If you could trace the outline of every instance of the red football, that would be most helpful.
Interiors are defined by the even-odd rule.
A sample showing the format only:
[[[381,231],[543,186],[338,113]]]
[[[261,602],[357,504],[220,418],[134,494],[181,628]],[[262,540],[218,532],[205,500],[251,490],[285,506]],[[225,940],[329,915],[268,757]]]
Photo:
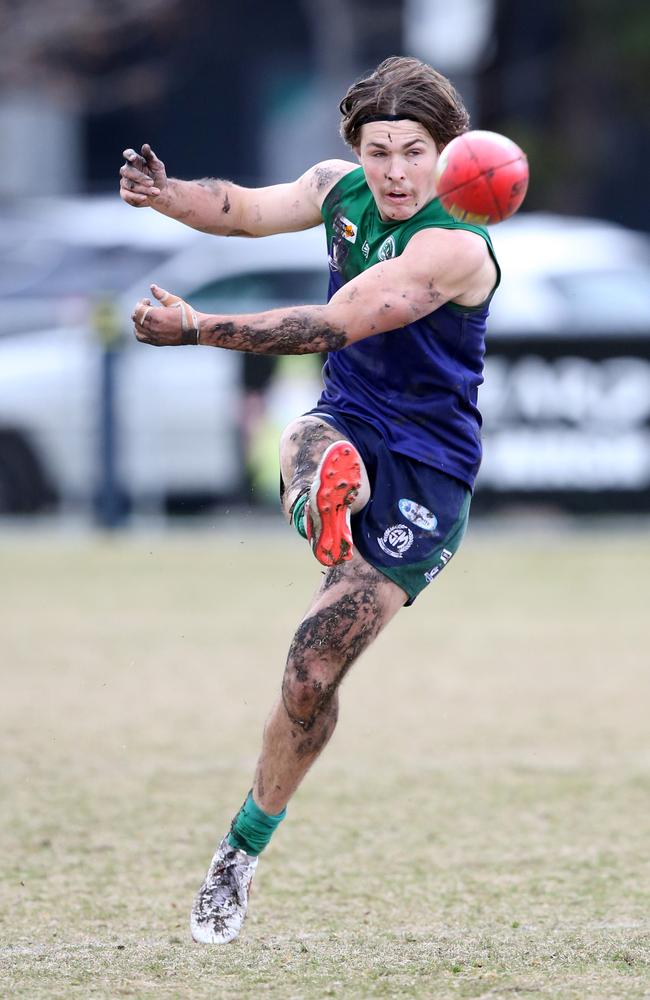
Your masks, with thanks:
[[[523,201],[527,190],[529,173],[527,157],[519,146],[505,136],[489,131],[473,130],[456,137],[441,152],[436,169],[437,194],[446,211],[456,219],[485,225],[498,223],[515,213]]]

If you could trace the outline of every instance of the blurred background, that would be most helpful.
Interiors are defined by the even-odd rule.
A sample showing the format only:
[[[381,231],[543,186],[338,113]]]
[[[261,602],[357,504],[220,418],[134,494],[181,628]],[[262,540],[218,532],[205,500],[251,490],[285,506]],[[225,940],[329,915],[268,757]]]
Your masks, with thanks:
[[[108,4],[95,0],[0,0],[0,477],[0,513],[8,524],[45,516],[117,527],[157,518],[164,524],[235,507],[277,510],[277,439],[282,426],[318,398],[320,358],[263,359],[189,348],[157,352],[134,342],[128,318],[151,279],[187,297],[202,311],[241,312],[324,300],[328,283],[322,231],[256,241],[208,238],[147,210],[128,209],[117,195],[122,149],[149,141],[174,177],[221,176],[252,185],[291,179],[321,158],[349,155],[338,136],[338,103],[351,81],[391,54],[416,54],[450,76],[465,98],[475,127],[504,132],[524,147],[531,161],[531,184],[523,212],[492,232],[505,277],[493,307],[484,390],[485,456],[474,505],[477,512],[520,510],[569,514],[650,512],[650,203],[646,191],[650,146],[650,7],[639,0],[553,0],[533,6],[510,0],[310,0],[270,4],[255,0],[133,0]]]

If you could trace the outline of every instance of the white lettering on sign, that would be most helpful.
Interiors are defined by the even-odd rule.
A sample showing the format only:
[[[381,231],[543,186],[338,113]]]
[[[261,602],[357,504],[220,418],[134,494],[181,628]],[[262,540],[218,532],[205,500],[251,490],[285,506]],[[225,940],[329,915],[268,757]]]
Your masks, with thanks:
[[[485,385],[481,388],[480,403],[486,431],[504,425],[525,421],[538,424],[564,422],[575,425],[615,429],[638,427],[650,420],[650,361],[636,357],[619,357],[597,361],[574,357],[565,357],[549,360],[530,355],[511,362],[497,355],[486,361]]]
[[[592,490],[597,489],[642,489],[650,487],[650,428],[608,434],[596,431],[578,430],[559,425],[550,427],[546,424],[538,428],[521,426],[493,430],[484,437],[484,455],[478,484],[497,488],[527,491],[550,489]]]

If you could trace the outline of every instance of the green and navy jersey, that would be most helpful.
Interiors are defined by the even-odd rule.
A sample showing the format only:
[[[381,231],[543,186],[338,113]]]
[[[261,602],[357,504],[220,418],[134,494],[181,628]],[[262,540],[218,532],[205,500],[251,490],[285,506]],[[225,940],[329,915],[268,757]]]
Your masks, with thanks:
[[[477,308],[447,303],[425,317],[402,328],[372,336],[329,354],[323,370],[324,388],[320,401],[366,421],[378,430],[390,448],[440,470],[473,487],[481,458],[480,430],[481,419],[477,404],[478,387],[482,382],[488,300]],[[490,238],[485,228],[451,218],[436,197],[409,220],[383,222],[361,168],[344,175],[328,194],[321,209],[327,232],[330,270],[328,301],[342,286],[379,261],[400,255],[414,233],[426,228],[465,229],[483,236],[496,263]]]

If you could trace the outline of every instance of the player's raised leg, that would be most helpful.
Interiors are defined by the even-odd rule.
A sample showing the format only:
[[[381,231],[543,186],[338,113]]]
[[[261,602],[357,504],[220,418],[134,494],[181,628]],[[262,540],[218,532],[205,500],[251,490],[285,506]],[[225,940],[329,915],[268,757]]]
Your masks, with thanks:
[[[329,569],[290,645],[280,696],[267,721],[252,789],[216,853],[192,909],[191,928],[194,939],[204,943],[226,943],[238,935],[247,911],[250,884],[261,852],[284,817],[288,801],[333,734],[338,715],[338,688],[350,667],[407,599],[404,591],[356,554],[351,560]]]
[[[365,506],[370,496],[367,473],[355,446],[329,424],[313,416],[305,416],[291,423],[283,433],[280,445],[280,461],[284,488],[283,505],[288,519],[309,542],[316,558],[325,566],[333,566],[351,559],[353,551],[350,515]]]

